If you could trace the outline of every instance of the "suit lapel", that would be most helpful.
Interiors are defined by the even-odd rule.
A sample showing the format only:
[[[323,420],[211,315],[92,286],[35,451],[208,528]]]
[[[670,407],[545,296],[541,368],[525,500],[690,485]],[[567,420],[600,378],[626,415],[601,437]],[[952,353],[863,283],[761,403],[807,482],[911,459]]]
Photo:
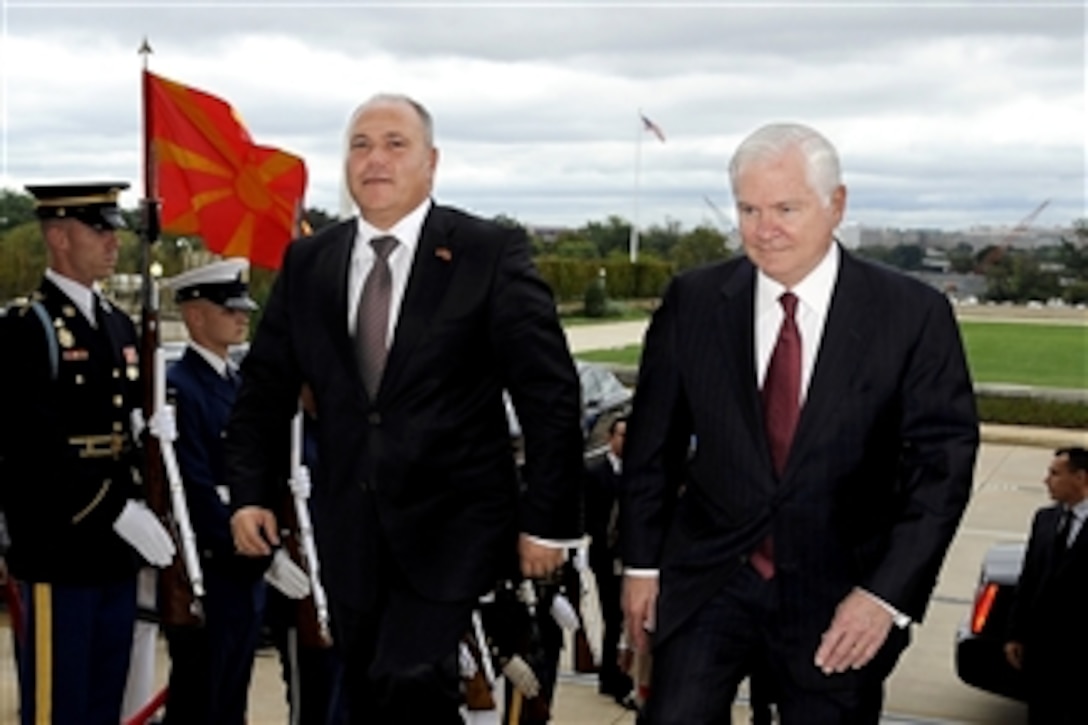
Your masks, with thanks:
[[[819,349],[788,460],[783,476],[787,477],[806,446],[813,443],[821,430],[833,430],[828,419],[834,415],[843,392],[849,389],[856,375],[856,368],[862,358],[858,351],[863,350],[872,334],[875,322],[881,315],[872,313],[875,301],[862,267],[842,249],[839,273],[831,299]]]
[[[460,262],[453,218],[441,207],[434,205],[428,214],[421,231],[395,329],[393,341],[377,396],[388,395],[402,377],[413,350],[423,337],[447,289],[453,274]]]
[[[730,273],[720,290],[726,302],[715,307],[719,326],[723,334],[716,336],[725,368],[722,379],[735,388],[731,398],[739,403],[739,409],[744,419],[746,429],[752,433],[753,442],[765,449],[768,465],[770,460],[765,437],[762,432],[764,428],[763,415],[758,393],[754,347],[754,302],[756,269],[748,260],[742,260]]]
[[[353,217],[336,230],[328,240],[314,272],[314,279],[324,282],[320,305],[321,309],[320,318],[328,327],[328,334],[333,343],[337,356],[350,378],[358,381],[359,390],[366,395],[359,376],[356,354],[348,330],[348,288],[353,247],[356,234],[356,224]]]

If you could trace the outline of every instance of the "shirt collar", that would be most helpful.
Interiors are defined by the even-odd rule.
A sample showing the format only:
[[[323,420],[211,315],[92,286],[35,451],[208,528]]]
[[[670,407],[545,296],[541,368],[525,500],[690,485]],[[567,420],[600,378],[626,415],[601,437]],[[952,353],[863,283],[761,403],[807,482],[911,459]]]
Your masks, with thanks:
[[[400,246],[404,247],[410,254],[414,254],[425,218],[433,203],[429,196],[418,206],[398,221],[390,228],[386,230],[379,229],[364,219],[362,215],[357,217],[357,244],[365,244],[369,250],[369,241],[375,237],[389,235],[394,236],[398,241]]]
[[[837,241],[833,241],[825,255],[812,271],[791,289],[803,305],[823,316],[827,312],[840,265],[840,250]],[[778,306],[778,298],[788,289],[779,282],[766,275],[762,270],[757,270],[757,309],[770,309]]]
[[[196,342],[190,341],[189,346],[203,358],[216,372],[222,378],[227,379],[228,361]]]
[[[1088,498],[1086,498],[1069,508],[1075,518],[1079,520],[1084,520],[1088,515]]]
[[[93,307],[95,303],[95,296],[100,292],[97,282],[90,288],[76,281],[57,272],[51,268],[46,268],[44,276],[62,291],[76,306],[88,321],[93,324],[95,319]]]

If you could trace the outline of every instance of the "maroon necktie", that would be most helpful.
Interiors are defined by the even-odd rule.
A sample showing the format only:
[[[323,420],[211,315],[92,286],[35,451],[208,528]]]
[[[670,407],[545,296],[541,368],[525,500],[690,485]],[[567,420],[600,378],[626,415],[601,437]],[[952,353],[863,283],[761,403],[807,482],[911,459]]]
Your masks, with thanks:
[[[375,397],[382,377],[388,352],[387,335],[392,287],[392,277],[387,258],[399,241],[393,236],[378,236],[369,241],[375,252],[373,265],[364,283],[357,310],[356,329],[356,343],[362,380],[371,399]]]
[[[779,299],[784,311],[784,317],[765,377],[762,392],[766,432],[775,472],[780,476],[784,470],[799,417],[801,374],[801,340],[795,317],[798,299],[792,292],[784,292]],[[751,555],[750,562],[765,580],[774,577],[773,541],[769,534]]]

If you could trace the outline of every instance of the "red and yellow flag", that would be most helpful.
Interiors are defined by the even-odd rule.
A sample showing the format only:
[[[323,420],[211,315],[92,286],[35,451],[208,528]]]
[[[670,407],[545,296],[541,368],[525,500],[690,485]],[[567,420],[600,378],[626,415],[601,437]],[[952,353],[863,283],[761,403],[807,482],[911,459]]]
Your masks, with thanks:
[[[294,235],[307,180],[304,160],[283,150],[254,144],[234,108],[219,98],[145,71],[147,120],[158,197],[162,199],[161,228],[172,233],[200,235],[210,251],[226,256],[247,256],[255,265],[278,270],[284,249]]]

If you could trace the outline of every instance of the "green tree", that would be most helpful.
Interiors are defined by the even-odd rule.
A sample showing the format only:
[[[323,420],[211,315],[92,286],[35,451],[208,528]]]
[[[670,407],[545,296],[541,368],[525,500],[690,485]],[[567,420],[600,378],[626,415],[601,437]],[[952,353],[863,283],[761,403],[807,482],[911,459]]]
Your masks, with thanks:
[[[2,233],[36,219],[33,198],[28,194],[5,189],[0,191],[0,233]]]
[[[728,245],[728,238],[717,229],[706,226],[699,226],[690,232],[683,234],[671,252],[670,257],[679,271],[730,258],[730,252]]]
[[[46,253],[39,223],[35,220],[25,222],[3,233],[0,237],[0,304],[17,297],[25,295],[37,288],[42,273],[46,265]]]

